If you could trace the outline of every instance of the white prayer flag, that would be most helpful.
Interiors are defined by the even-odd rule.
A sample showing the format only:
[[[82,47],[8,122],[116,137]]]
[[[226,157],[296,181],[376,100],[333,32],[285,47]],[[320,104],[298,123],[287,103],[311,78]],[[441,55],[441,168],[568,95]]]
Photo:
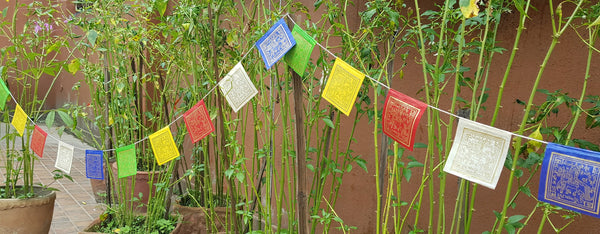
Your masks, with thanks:
[[[74,148],[73,146],[68,144],[61,141],[58,146],[56,162],[55,163],[55,168],[59,169],[64,172],[70,175],[70,171],[72,164]]]
[[[236,113],[240,109],[258,93],[258,91],[248,76],[244,68],[240,62],[235,65],[231,71],[219,82],[219,86],[223,95],[224,95],[227,101]]]
[[[511,133],[505,131],[465,119],[460,119],[457,128],[454,142],[444,168],[445,172],[452,174],[487,187],[492,189],[496,186],[503,167],[510,144]]]

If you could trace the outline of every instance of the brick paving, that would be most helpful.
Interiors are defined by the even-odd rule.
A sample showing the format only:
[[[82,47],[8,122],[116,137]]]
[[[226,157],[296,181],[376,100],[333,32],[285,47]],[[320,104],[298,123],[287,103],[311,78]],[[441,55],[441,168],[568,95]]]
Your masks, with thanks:
[[[90,180],[85,177],[85,153],[83,149],[93,149],[69,134],[65,133],[60,137],[60,140],[75,147],[73,162],[70,174],[74,180],[73,182],[67,179],[58,180],[53,183],[53,176],[54,166],[57,151],[58,141],[50,137],[50,135],[59,139],[56,129],[49,129],[43,126],[40,126],[49,134],[44,151],[44,157],[38,160],[35,164],[35,169],[34,183],[41,183],[45,185],[52,183],[50,187],[58,189],[53,218],[51,229],[49,233],[54,234],[76,233],[83,230],[88,224],[102,213],[104,205],[96,203],[90,184]],[[4,133],[4,129],[9,125],[2,123],[0,126],[0,133]],[[0,179],[4,182],[4,171],[0,171]],[[4,161],[5,157],[2,154],[0,161]]]

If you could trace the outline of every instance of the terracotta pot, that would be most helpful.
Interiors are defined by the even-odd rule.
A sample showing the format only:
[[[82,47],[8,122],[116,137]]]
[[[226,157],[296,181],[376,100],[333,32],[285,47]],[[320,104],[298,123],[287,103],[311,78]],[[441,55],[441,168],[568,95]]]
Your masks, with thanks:
[[[78,232],[78,234],[98,234],[102,232],[98,232],[92,231],[90,230],[95,230],[97,226],[101,224],[102,221],[101,221],[99,217],[98,217],[89,224],[82,232]],[[181,224],[182,220],[181,215],[178,219],[178,222],[171,234],[180,233],[179,230],[181,228]]]
[[[172,232],[175,234],[204,234],[213,233],[212,230],[213,223],[215,227],[217,232],[221,232],[225,231],[225,224],[226,218],[227,208],[223,207],[215,207],[215,216],[211,217],[206,215],[210,215],[210,211],[208,208],[200,207],[194,207],[182,206],[175,203],[174,206],[173,213],[178,214],[182,217],[181,228],[176,232]]]
[[[138,171],[135,176],[130,176],[126,178],[127,189],[126,194],[126,200],[131,200],[132,179],[135,178],[135,187],[133,187],[133,194],[135,198],[142,192],[142,198],[138,201],[133,203],[133,206],[136,207],[136,211],[143,213],[147,212],[147,207],[149,198],[150,190],[154,195],[156,191],[154,185],[150,186],[148,182],[153,175],[154,180],[154,184],[160,176],[164,176],[161,174],[166,172],[164,171],[155,171],[151,172],[143,171]],[[117,178],[117,174],[118,168],[116,163],[112,163],[111,165],[114,177]],[[119,182],[118,178],[112,181]]]
[[[46,190],[40,187],[34,187],[34,193],[38,196],[34,198],[24,199],[0,199],[0,233],[33,234],[47,234],[49,231],[51,226],[56,195],[55,191]]]

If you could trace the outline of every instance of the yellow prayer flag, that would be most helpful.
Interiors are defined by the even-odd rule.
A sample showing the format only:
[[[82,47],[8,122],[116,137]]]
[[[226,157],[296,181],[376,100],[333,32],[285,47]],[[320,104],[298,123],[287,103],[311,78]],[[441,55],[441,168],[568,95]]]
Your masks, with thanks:
[[[350,113],[365,76],[365,75],[342,60],[337,57],[334,64],[326,85],[322,94],[323,98],[332,104],[348,117]]]
[[[27,121],[27,115],[20,106],[21,105],[17,104],[13,118],[11,122],[11,123],[17,131],[21,137],[22,136],[23,136],[25,128]]]
[[[149,136],[150,143],[156,159],[158,164],[161,165],[179,156],[178,150],[169,127],[168,126]]]

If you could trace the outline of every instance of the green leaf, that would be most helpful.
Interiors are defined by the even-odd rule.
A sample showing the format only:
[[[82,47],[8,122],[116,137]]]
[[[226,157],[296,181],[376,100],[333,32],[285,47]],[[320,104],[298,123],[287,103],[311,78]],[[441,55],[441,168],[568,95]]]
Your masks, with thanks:
[[[508,224],[512,224],[518,222],[524,218],[526,217],[523,215],[514,215],[510,217],[509,217],[507,221]]]
[[[411,161],[410,163],[409,161],[407,168],[419,167],[423,167],[425,165],[417,161]]]
[[[68,115],[69,114],[63,111],[57,111],[61,119],[65,124],[67,127],[71,128],[75,128],[74,121],[72,117]]]
[[[589,27],[596,26],[596,25],[600,25],[600,15],[596,20],[589,25]]]
[[[509,234],[514,234],[515,232],[515,227],[511,225],[507,224],[505,225],[504,226],[504,227],[507,231]]]
[[[403,169],[403,174],[406,179],[407,182],[409,182],[412,175],[412,171],[409,169]]]
[[[335,129],[333,122],[328,118],[323,118],[323,120],[327,126],[328,126],[333,129]]]
[[[423,143],[415,143],[413,147],[414,148],[427,148],[427,144]]]
[[[164,16],[164,14],[166,11],[168,0],[155,0],[154,3],[154,10],[155,10],[161,15],[159,16]]]
[[[74,75],[78,70],[79,72],[80,67],[80,63],[78,59],[73,59],[68,65],[68,71]]]
[[[362,159],[356,159],[356,161],[357,165],[363,169],[364,169],[365,172],[368,172],[366,165],[366,160]]]
[[[95,30],[91,30],[86,33],[86,35],[88,40],[92,46],[95,46],[96,40],[98,36],[98,34]]]
[[[50,111],[47,116],[45,120],[45,123],[48,128],[52,128],[54,122],[55,116],[55,111]]]

